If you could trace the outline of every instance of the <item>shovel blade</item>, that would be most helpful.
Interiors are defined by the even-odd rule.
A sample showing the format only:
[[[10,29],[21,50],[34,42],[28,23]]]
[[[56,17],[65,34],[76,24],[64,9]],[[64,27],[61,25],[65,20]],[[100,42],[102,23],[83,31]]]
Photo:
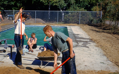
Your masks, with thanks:
[[[18,49],[21,55],[23,54],[23,49],[21,45],[19,48],[18,46]]]

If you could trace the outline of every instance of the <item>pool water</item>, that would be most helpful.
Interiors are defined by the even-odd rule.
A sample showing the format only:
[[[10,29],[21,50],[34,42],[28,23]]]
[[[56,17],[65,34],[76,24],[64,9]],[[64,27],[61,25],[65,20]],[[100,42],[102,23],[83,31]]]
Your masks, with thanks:
[[[44,26],[31,26],[27,25],[25,31],[25,33],[29,36],[27,37],[31,37],[31,33],[35,32],[34,33],[36,34],[37,42],[38,45],[44,45],[42,44],[47,43],[49,42],[44,42],[43,40],[45,36],[44,32],[43,31]],[[0,40],[3,39],[14,39],[14,28],[11,28],[5,31],[0,32]],[[61,32],[68,36],[70,36],[68,34],[67,27],[59,26],[52,26],[53,30],[56,32]],[[8,44],[14,44],[14,40],[8,40]],[[24,45],[27,45],[27,41],[24,36]],[[48,38],[48,37],[47,36],[47,38]]]

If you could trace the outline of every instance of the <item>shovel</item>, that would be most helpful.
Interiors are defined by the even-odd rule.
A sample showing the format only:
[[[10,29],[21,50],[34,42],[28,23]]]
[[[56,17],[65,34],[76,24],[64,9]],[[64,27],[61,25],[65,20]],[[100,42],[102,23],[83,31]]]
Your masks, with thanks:
[[[69,60],[72,59],[70,57],[67,59],[59,66],[53,71],[49,74],[52,74],[59,68],[63,65]]]
[[[21,28],[20,27],[21,31],[20,38],[21,42],[19,47],[18,48],[18,49],[21,55],[23,54],[22,41],[22,12],[21,15],[21,24],[20,22]]]

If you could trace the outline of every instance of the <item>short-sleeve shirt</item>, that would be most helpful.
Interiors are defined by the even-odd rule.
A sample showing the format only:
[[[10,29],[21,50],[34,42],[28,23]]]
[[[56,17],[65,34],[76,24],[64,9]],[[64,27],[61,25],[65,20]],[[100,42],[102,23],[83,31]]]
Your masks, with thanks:
[[[71,49],[69,47],[69,43],[66,41],[68,37],[69,36],[67,36],[64,34],[60,32],[56,32],[54,36],[53,38],[52,36],[52,45],[54,50],[57,49],[61,52],[67,49]]]
[[[53,38],[51,37],[45,40],[48,41],[49,41],[50,44],[52,44],[51,39]]]
[[[19,18],[16,23],[13,24],[15,24],[15,31],[14,31],[15,34],[21,34],[20,32],[21,32],[21,20]],[[24,22],[22,22],[22,35],[24,35],[25,32],[25,23]],[[14,21],[13,21],[14,22]]]

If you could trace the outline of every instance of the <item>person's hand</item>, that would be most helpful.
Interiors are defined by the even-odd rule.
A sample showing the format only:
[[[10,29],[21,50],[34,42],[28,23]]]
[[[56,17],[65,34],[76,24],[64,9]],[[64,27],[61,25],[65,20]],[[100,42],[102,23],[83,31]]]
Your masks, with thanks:
[[[26,40],[28,40],[28,36],[26,34]]]
[[[13,48],[16,46],[12,45],[12,49]]]
[[[43,50],[46,51],[46,49]]]
[[[73,58],[75,55],[72,51],[70,54],[70,58]]]
[[[57,63],[54,63],[54,67],[56,70],[57,66]]]
[[[22,8],[20,8],[19,13],[22,13]]]

